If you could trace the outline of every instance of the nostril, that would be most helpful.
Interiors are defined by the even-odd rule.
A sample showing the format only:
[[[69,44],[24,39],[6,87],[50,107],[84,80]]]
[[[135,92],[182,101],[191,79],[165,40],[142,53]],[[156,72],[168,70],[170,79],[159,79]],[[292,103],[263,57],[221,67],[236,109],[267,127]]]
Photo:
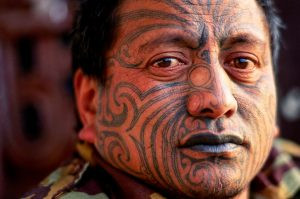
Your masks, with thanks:
[[[211,109],[207,108],[206,108],[200,111],[202,112],[199,113],[213,113],[213,111]]]
[[[227,118],[231,117],[234,113],[236,111],[232,110],[228,110],[225,114]]]

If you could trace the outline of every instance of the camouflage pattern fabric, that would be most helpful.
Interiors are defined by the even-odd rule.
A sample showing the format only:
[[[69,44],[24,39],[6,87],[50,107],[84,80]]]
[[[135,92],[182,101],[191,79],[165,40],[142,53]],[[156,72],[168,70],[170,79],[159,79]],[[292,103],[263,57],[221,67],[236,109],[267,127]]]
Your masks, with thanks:
[[[108,199],[123,198],[138,199],[142,198],[157,199],[164,199],[165,197],[138,181],[106,164],[97,154],[92,147],[86,144],[78,144],[77,147],[80,156],[73,159],[66,165],[59,168],[52,173],[41,183],[39,187],[25,194],[23,198],[28,199],[51,199],[55,198],[64,199]],[[273,199],[300,198],[300,170],[292,159],[293,158],[300,160],[300,147],[294,143],[278,138],[275,142],[269,157],[261,171],[251,183],[250,194],[250,199]]]
[[[89,163],[88,163],[82,159],[76,158],[69,163],[59,168],[50,174],[46,179],[41,182],[38,188],[30,192],[28,192],[24,198],[33,199],[46,198],[44,199],[59,198],[69,198],[70,194],[76,194],[76,192],[71,192],[72,187],[80,180],[85,171],[89,165]],[[104,197],[98,197],[99,199],[101,198],[105,199],[105,195]],[[88,198],[86,197],[79,197],[82,198]],[[75,198],[77,197],[72,197]]]
[[[282,139],[277,139],[274,143],[268,159],[265,164],[262,170],[258,174],[251,184],[251,198],[256,199],[285,199],[287,198],[300,199],[300,175],[299,164],[297,165],[294,160],[300,160],[300,146],[296,144],[286,140]]]

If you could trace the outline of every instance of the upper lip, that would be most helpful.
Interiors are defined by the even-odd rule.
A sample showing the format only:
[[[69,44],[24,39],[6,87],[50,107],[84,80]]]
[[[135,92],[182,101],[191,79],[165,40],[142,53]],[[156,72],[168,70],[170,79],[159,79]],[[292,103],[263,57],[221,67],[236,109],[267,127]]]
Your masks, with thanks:
[[[242,145],[243,143],[243,139],[235,135],[216,134],[210,133],[200,133],[190,137],[183,143],[182,143],[180,147],[185,147],[183,148],[191,147],[197,145],[218,145],[222,144],[231,143],[239,145]]]

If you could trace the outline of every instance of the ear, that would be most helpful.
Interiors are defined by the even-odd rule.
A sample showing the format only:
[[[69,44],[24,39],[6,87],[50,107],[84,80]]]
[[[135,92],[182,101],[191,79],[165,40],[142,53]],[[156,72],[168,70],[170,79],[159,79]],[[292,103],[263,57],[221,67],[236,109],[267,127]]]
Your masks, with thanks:
[[[81,120],[83,127],[80,131],[79,134],[79,138],[90,143],[95,143],[96,139],[96,130],[95,123],[96,119],[98,102],[99,98],[99,83],[94,79],[88,76],[83,74],[82,70],[78,69],[75,74],[74,76],[74,80],[73,81],[76,100],[76,104],[80,120]]]

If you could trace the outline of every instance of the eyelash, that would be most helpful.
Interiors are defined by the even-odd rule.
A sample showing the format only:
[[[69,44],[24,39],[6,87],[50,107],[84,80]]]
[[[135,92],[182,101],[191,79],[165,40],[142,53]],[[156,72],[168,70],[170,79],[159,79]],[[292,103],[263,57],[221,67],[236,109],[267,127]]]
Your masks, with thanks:
[[[232,55],[234,56],[229,56],[229,57],[224,63],[224,67],[227,72],[235,79],[238,81],[246,83],[251,83],[256,81],[259,76],[259,70],[256,70],[261,67],[259,61],[257,57],[251,54],[243,53],[239,53],[237,54]],[[240,61],[242,60],[246,60],[247,65],[245,68],[235,67],[236,61]]]
[[[260,64],[256,56],[253,55],[248,53],[247,54],[243,53],[235,53],[234,55],[230,56],[229,57],[226,61],[225,59],[224,65],[225,67],[229,67],[235,69],[235,70],[246,71],[250,72],[250,71],[254,70],[259,67],[260,67]],[[232,66],[236,64],[236,61],[240,61],[242,60],[247,61],[243,63],[251,64],[252,62],[253,66],[249,68],[250,67],[244,68]]]
[[[173,57],[164,57],[159,59],[154,61],[153,61],[151,65],[154,67],[159,68],[170,68],[170,66],[163,67],[165,66],[163,66],[159,67],[161,66],[154,66],[157,65],[160,63],[164,63],[162,62],[167,61],[169,62],[171,59],[171,61],[170,65],[172,64],[172,60],[173,62],[174,60],[178,62],[178,64],[176,64],[176,66],[185,64],[184,62],[177,58]]]
[[[182,72],[187,69],[189,65],[189,59],[187,59],[183,53],[179,52],[169,52],[167,53],[163,53],[155,56],[148,62],[147,67],[148,70],[151,75],[154,75],[154,77],[162,81],[170,81],[179,78],[183,74],[186,72]]]
[[[260,65],[259,59],[254,55],[250,53],[238,52],[239,53],[234,53],[226,57],[223,63],[223,66],[230,76],[238,81],[247,83],[251,83],[255,81],[259,75],[259,71]],[[190,65],[188,60],[180,57],[182,55],[175,52],[176,53],[168,53],[160,55],[155,58],[148,63],[150,73],[158,77],[164,77],[170,79],[178,77],[184,73],[180,71],[187,69],[187,68]]]

